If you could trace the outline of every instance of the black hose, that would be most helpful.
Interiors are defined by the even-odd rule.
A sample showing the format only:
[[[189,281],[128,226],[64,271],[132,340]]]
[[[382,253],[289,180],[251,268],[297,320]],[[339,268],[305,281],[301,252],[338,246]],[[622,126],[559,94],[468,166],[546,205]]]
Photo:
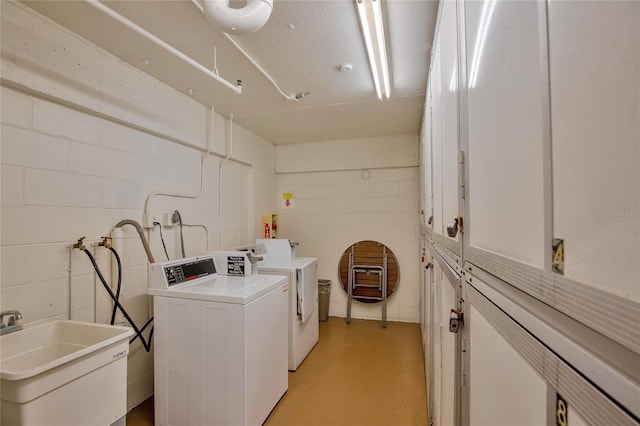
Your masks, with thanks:
[[[83,250],[90,260],[93,266],[95,271],[104,287],[113,301],[115,305],[123,314],[135,332],[135,336],[130,340],[130,344],[139,338],[143,346],[147,352],[150,352],[153,332],[153,328],[152,328],[148,338],[148,343],[141,333],[150,323],[153,319],[153,317],[150,318],[142,329],[138,329],[138,328],[133,320],[122,305],[107,283],[98,266],[94,258],[86,248]],[[115,250],[111,251],[115,254]]]
[[[179,222],[180,232],[180,238],[182,257],[184,258],[186,257],[184,245],[183,228],[183,223],[181,217],[181,216],[178,210],[175,210],[174,214],[177,214]]]
[[[112,247],[108,247],[113,254],[115,258],[117,263],[118,273],[117,284],[116,295],[116,299],[119,300],[121,290],[122,276],[122,272],[121,261],[119,256],[116,251]],[[115,318],[117,310],[117,306],[115,303],[112,310],[112,314],[110,322],[111,326],[115,324]]]

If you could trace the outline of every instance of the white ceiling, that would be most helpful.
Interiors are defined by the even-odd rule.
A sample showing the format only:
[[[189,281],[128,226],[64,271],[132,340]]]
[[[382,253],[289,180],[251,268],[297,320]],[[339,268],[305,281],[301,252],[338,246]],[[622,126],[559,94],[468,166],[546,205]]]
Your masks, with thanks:
[[[383,0],[392,85],[392,99],[380,101],[376,95],[360,30],[354,0],[274,0],[273,12],[267,24],[254,34],[233,37],[278,84],[286,94],[311,93],[298,102],[286,99],[262,73],[219,31],[210,25],[192,0],[103,1],[112,9],[209,68],[214,69],[214,45],[216,49],[219,76],[231,82],[242,79],[242,94],[237,94],[139,35],[84,1],[35,1],[23,0],[22,2],[125,61],[206,105],[213,105],[218,112],[226,116],[233,114],[236,122],[275,144],[280,144],[403,134],[418,134],[422,116],[430,51],[437,11],[437,0]],[[338,66],[347,63],[354,65],[351,71],[339,71]]]

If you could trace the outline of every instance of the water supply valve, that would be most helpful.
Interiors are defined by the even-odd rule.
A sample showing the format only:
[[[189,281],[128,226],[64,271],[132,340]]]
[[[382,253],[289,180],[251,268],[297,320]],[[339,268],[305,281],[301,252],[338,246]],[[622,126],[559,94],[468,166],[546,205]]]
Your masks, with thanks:
[[[101,236],[102,240],[98,245],[106,248],[110,248],[111,246],[111,242],[110,244],[111,237],[102,237]]]
[[[77,240],[77,242],[73,245],[73,249],[74,248],[82,250],[85,250],[86,248],[83,243],[83,240],[87,237],[82,237]]]

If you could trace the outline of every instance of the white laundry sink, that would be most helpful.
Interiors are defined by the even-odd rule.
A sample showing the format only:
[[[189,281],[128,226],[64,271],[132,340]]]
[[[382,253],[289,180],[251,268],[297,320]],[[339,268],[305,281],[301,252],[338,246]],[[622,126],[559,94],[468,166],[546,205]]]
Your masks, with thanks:
[[[0,336],[0,388],[1,412],[0,423],[10,425],[36,424],[59,425],[86,425],[93,424],[110,425],[120,420],[126,413],[128,339],[133,333],[131,328],[64,320],[44,320],[25,325],[22,330]]]

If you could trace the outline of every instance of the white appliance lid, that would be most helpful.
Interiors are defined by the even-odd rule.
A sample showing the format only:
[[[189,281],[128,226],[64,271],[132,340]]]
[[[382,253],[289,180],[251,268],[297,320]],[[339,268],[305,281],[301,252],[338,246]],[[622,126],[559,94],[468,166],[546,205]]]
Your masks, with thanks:
[[[286,282],[286,277],[270,275],[258,275],[260,274],[248,277],[218,276],[208,277],[188,282],[168,288],[149,288],[149,295],[187,299],[240,304],[247,304]]]
[[[297,257],[292,258],[274,257],[267,257],[258,262],[258,271],[263,270],[286,270],[287,272],[296,270],[297,269],[303,268],[312,263],[317,261],[317,258]]]
[[[290,241],[287,239],[257,239],[255,244],[263,244],[266,249],[266,254],[268,257],[291,258],[293,257],[293,252]]]

